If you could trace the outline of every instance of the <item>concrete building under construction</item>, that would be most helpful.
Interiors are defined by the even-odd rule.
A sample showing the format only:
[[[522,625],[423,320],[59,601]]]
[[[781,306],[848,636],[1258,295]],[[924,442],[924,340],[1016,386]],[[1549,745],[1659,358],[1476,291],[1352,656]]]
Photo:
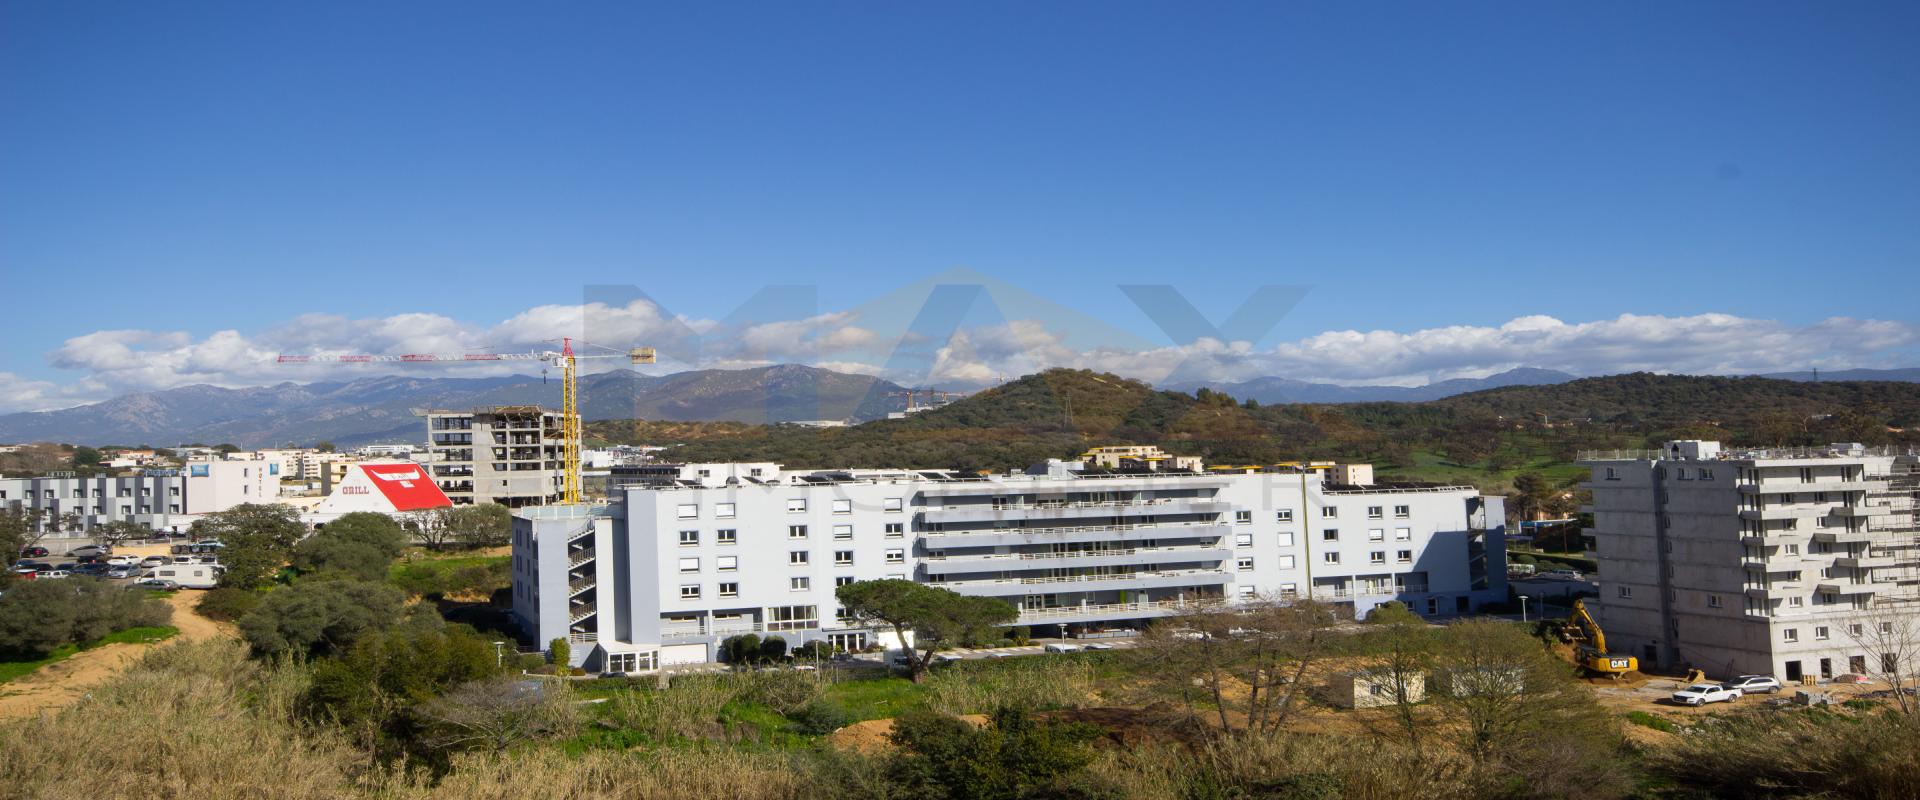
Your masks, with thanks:
[[[427,464],[435,481],[455,505],[491,502],[512,507],[557,503],[562,494],[565,448],[563,413],[535,405],[490,406],[465,412],[437,410],[426,412],[429,452]]]

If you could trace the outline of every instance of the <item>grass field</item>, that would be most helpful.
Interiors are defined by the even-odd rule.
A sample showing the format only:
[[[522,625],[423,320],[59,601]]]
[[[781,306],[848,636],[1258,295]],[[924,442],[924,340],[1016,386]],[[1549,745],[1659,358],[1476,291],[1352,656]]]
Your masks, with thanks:
[[[64,660],[83,650],[116,643],[144,643],[162,641],[177,634],[179,630],[170,626],[136,627],[114,633],[83,646],[69,644],[56,649],[45,658],[27,661],[0,661],[0,685],[30,673],[44,666]]]
[[[1589,474],[1586,468],[1561,459],[1552,446],[1529,438],[1511,440],[1500,451],[1511,466],[1491,471],[1484,465],[1463,465],[1449,460],[1440,453],[1428,450],[1416,450],[1413,454],[1413,467],[1395,467],[1383,464],[1375,465],[1380,477],[1400,480],[1472,485],[1490,493],[1503,493],[1511,490],[1515,478],[1524,473],[1539,473],[1555,484],[1567,484],[1584,478]]]

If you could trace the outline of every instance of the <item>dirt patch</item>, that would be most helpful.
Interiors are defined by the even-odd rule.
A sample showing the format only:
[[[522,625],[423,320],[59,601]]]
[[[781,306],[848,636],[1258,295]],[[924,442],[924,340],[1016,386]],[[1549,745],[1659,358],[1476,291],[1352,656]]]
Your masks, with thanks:
[[[138,661],[147,651],[164,643],[117,643],[82,651],[66,659],[46,666],[0,686],[0,718],[32,716],[38,713],[56,711],[84,697],[95,687],[111,679]],[[181,632],[171,640],[193,641],[220,636],[233,637],[237,635],[231,627],[200,616],[193,608],[201,592],[179,591],[166,600],[174,610],[170,623]]]
[[[890,738],[894,721],[891,717],[854,723],[834,732],[827,737],[827,742],[835,748],[868,754],[882,753],[894,748]],[[961,720],[983,727],[989,723],[986,715],[961,715]]]

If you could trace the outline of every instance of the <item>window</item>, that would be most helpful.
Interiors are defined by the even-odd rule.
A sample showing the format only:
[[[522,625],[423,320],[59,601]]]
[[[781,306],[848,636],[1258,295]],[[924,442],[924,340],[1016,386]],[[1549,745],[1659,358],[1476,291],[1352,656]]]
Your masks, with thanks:
[[[1382,564],[1386,563],[1386,555],[1385,551],[1371,551],[1369,554],[1369,564]]]
[[[1334,519],[1338,517],[1338,509],[1334,506],[1322,507],[1322,519]]]
[[[803,525],[789,525],[789,539],[803,539],[807,538],[808,532],[807,526]]]
[[[1339,533],[1338,529],[1323,529],[1323,541],[1339,541]]]
[[[1280,532],[1277,536],[1278,545],[1281,547],[1294,547],[1294,534],[1291,532]]]
[[[1238,596],[1244,598],[1252,598],[1256,596],[1256,591],[1254,586],[1242,586],[1237,588]]]
[[[1863,634],[1863,626],[1858,623],[1853,623],[1848,626],[1849,636],[1858,637]]]
[[[1398,519],[1405,519],[1410,517],[1410,505],[1396,505],[1394,508],[1394,516]]]
[[[1817,640],[1825,640],[1829,639],[1829,628],[1826,626],[1816,626],[1814,629],[1814,638]]]
[[[798,576],[790,578],[790,591],[808,591],[810,588],[810,578],[805,576]]]
[[[787,511],[790,513],[801,513],[807,511],[807,504],[805,498],[794,498],[787,501]]]
[[[904,523],[886,523],[884,531],[886,538],[902,538],[904,534]]]
[[[718,584],[717,592],[719,597],[728,598],[738,597],[738,583],[732,582],[723,582]]]
[[[1611,481],[1619,480],[1619,479],[1616,469],[1612,467],[1606,467],[1605,472],[1604,479]]]
[[[1411,529],[1406,527],[1400,527],[1395,529],[1395,541],[1410,541],[1411,537]]]
[[[1786,544],[1781,548],[1784,555],[1800,555],[1800,549],[1798,544]]]
[[[1327,552],[1323,554],[1323,562],[1327,564],[1340,564],[1340,557],[1338,552]]]
[[[1292,509],[1278,509],[1276,512],[1276,521],[1282,523],[1288,523],[1292,522],[1294,518]]]
[[[716,517],[722,519],[733,519],[736,515],[736,505],[733,503],[719,503],[715,505]]]
[[[1699,479],[1705,481],[1710,481],[1714,480],[1714,472],[1709,468],[1700,468],[1698,471]]]
[[[1377,520],[1384,518],[1384,507],[1380,506],[1367,506],[1367,517],[1371,520]]]
[[[1293,583],[1281,583],[1278,591],[1284,596],[1298,595],[1297,584]]]
[[[737,568],[737,556],[721,556],[716,559],[716,567],[718,571],[727,572],[735,571]]]
[[[768,608],[768,621],[766,628],[770,631],[779,631],[818,628],[817,607],[810,605],[798,605],[800,606],[772,607]]]
[[[904,549],[889,549],[885,551],[885,562],[889,564],[899,564],[904,563]]]
[[[1238,571],[1249,572],[1254,570],[1254,559],[1250,557],[1241,557],[1236,560],[1236,567]]]
[[[790,556],[789,563],[793,566],[801,566],[810,564],[810,555],[809,551],[790,551]]]
[[[849,585],[855,582],[855,578],[851,576],[839,576],[834,578],[834,585],[837,587]]]
[[[831,502],[831,513],[838,515],[852,514],[852,501],[849,499],[836,499]]]
[[[1788,642],[1798,642],[1798,631],[1794,628],[1788,628],[1782,630],[1783,641]]]
[[[1716,595],[1708,595],[1707,600],[1708,607],[1713,608],[1722,608],[1722,600],[1720,596]]]
[[[849,524],[842,524],[833,526],[833,538],[836,540],[851,540],[853,537],[853,527]]]
[[[699,506],[696,504],[679,504],[676,518],[683,519],[694,519],[699,517]]]
[[[1376,529],[1368,529],[1368,541],[1384,541],[1384,529]]]
[[[1279,568],[1283,570],[1290,570],[1296,568],[1296,557],[1292,555],[1283,555],[1278,558],[1279,564]]]
[[[678,537],[679,545],[683,547],[695,546],[699,546],[699,532],[696,530],[683,530],[678,532]]]
[[[1804,598],[1799,596],[1794,596],[1787,598],[1787,606],[1796,608],[1804,606]]]
[[[1253,546],[1253,534],[1237,534],[1235,538],[1235,543],[1236,547],[1249,547]]]
[[[1240,510],[1235,512],[1235,523],[1243,525],[1247,524],[1251,524],[1252,518],[1252,512],[1249,510]]]
[[[1400,563],[1411,563],[1413,559],[1411,550],[1399,550],[1397,553],[1397,561]]]
[[[680,598],[683,600],[696,600],[701,598],[701,588],[699,584],[680,585]]]
[[[850,550],[834,551],[834,564],[837,566],[851,566],[854,562],[854,552]]]
[[[700,559],[696,558],[679,558],[678,568],[680,573],[696,573],[700,571]]]
[[[1686,467],[1680,467],[1676,469],[1676,476],[1678,480],[1685,481],[1691,480],[1691,478]]]
[[[716,534],[716,540],[718,544],[725,545],[737,544],[737,530],[733,529],[719,529]]]
[[[903,498],[886,498],[883,502],[883,511],[888,512],[897,513],[903,511]]]
[[[1617,589],[1617,594],[1619,598],[1628,599],[1632,598],[1632,591],[1631,587],[1625,586],[1619,586]]]
[[[1884,621],[1879,624],[1879,630],[1882,635],[1888,635],[1892,633],[1893,629],[1893,623],[1889,621]]]

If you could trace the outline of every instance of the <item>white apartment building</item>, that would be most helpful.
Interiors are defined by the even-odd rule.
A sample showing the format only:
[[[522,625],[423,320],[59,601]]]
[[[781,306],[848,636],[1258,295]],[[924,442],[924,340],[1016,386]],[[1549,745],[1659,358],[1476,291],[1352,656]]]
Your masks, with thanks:
[[[280,496],[276,464],[254,461],[195,461],[179,469],[154,469],[137,476],[74,477],[71,473],[55,473],[44,477],[0,478],[0,506],[18,509],[41,509],[54,518],[76,515],[82,530],[60,530],[52,535],[67,538],[85,538],[88,530],[108,522],[130,520],[161,530],[184,530],[199,515],[228,509],[244,503],[272,503]]]
[[[1596,614],[1615,649],[1664,667],[1699,667],[1713,674],[1769,674],[1791,682],[1805,676],[1879,672],[1882,655],[1875,644],[1882,628],[1920,623],[1920,527],[1915,520],[1915,494],[1920,462],[1912,452],[1842,446],[1729,451],[1712,441],[1675,441],[1656,451],[1583,452],[1580,460],[1592,468],[1594,528],[1589,529],[1601,590]]]
[[[1109,474],[1082,472],[1085,462],[1051,462],[1025,472],[993,476],[917,470],[786,471],[776,464],[652,465],[643,484],[620,487],[609,505],[526,508],[516,514],[513,553],[514,611],[529,638],[542,645],[557,637],[571,639],[576,663],[594,669],[630,670],[716,660],[715,646],[729,636],[750,632],[855,649],[883,640],[841,616],[833,590],[851,581],[902,578],[1007,600],[1040,635],[1135,624],[1203,602],[1255,596],[1304,597],[1351,605],[1358,614],[1392,599],[1433,617],[1471,613],[1483,603],[1506,600],[1502,498],[1483,498],[1471,487],[1415,486],[1331,487],[1319,474],[1252,470],[1206,474]]]
[[[562,413],[536,406],[499,406],[467,412],[431,411],[426,414],[430,448],[425,462],[444,493],[456,504],[492,502],[513,507],[556,503],[562,495],[564,446]]]

